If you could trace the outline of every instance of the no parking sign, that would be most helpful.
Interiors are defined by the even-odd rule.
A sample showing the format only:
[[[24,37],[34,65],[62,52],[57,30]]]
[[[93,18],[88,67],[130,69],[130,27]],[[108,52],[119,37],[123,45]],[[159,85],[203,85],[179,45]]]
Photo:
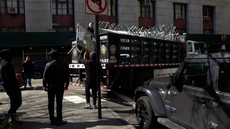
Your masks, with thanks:
[[[102,15],[106,15],[108,14],[107,7],[107,0],[86,0],[86,7],[85,7],[87,15],[88,14],[93,14]]]

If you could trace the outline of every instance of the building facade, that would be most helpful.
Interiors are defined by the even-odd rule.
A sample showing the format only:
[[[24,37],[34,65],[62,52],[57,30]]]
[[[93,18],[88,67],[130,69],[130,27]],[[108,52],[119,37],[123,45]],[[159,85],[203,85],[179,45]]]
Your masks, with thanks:
[[[230,1],[216,0],[107,0],[108,4],[108,16],[99,15],[99,20],[113,22],[129,26],[133,25],[146,27],[164,24],[167,25],[175,25],[180,33],[185,32],[191,34],[230,34],[230,17],[228,17],[230,10]],[[0,32],[47,32],[51,31],[60,32],[70,32],[75,30],[75,26],[78,22],[87,27],[89,22],[94,21],[94,15],[85,14],[85,4],[86,0],[0,0]]]

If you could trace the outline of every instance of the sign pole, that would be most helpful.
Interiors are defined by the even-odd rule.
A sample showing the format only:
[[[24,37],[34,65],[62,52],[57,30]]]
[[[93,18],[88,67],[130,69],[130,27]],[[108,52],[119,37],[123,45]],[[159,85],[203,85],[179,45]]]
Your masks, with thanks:
[[[96,54],[97,52],[96,56],[97,54],[96,58],[97,56],[96,62],[97,60],[96,65],[97,81],[98,97],[98,119],[102,119],[101,106],[101,88],[100,83],[99,70],[100,60],[99,62],[100,56],[100,42],[99,37],[98,22],[98,16],[96,13],[95,17],[96,37]]]

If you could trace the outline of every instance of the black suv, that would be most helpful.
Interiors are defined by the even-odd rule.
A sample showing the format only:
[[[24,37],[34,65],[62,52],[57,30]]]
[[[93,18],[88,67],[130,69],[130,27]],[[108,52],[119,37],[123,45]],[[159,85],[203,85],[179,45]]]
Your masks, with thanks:
[[[33,76],[34,79],[38,79],[42,78],[44,70],[46,65],[49,61],[45,60],[37,60],[39,61],[35,61],[33,62],[34,66],[34,71],[35,69]]]
[[[162,125],[172,129],[229,129],[230,127],[230,80],[230,53],[215,53],[211,54],[203,54],[195,56],[188,57],[184,59],[180,66],[175,74],[173,74],[168,78],[154,79],[147,81],[143,87],[139,87],[135,93],[136,109],[136,114],[137,120],[140,126],[144,129],[151,129],[159,127],[159,125]]]

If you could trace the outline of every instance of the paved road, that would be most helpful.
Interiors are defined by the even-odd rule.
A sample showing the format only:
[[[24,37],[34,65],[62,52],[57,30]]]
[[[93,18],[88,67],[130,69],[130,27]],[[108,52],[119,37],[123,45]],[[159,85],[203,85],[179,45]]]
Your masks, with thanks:
[[[134,113],[133,100],[121,94],[121,93],[109,91],[110,90],[102,90],[102,103],[115,112],[120,117],[124,120],[124,124],[129,124],[136,128],[136,129],[140,129],[137,124],[136,119]],[[71,86],[70,85],[69,90],[73,96],[64,98],[69,101],[74,101],[79,100],[76,102],[83,103],[84,103],[85,100],[79,97],[80,96],[78,95],[83,96],[85,95],[84,91],[85,93],[84,87]],[[43,80],[39,79],[35,79],[37,80],[32,80],[32,83],[33,87],[29,87],[25,89],[22,86],[22,91],[39,90],[43,89],[42,88],[41,81]],[[102,116],[103,118],[103,113]],[[81,108],[83,108],[82,106]],[[75,95],[77,96],[74,96]],[[122,98],[124,99],[121,99]]]
[[[74,129],[77,127],[79,129],[102,129],[100,128],[107,129],[114,129],[118,128],[123,129],[136,129],[134,126],[130,125],[131,121],[130,117],[133,118],[132,105],[127,105],[124,101],[120,100],[115,96],[111,96],[111,92],[107,91],[102,91],[102,120],[97,120],[98,114],[97,110],[88,110],[84,109],[85,102],[84,93],[84,88],[82,87],[70,86],[68,91],[66,91],[64,96],[63,103],[63,118],[68,120],[69,124],[68,124],[59,128],[62,129],[63,128]],[[18,113],[20,120],[24,121],[22,129],[42,129],[44,128],[49,129],[53,129],[53,126],[49,125],[47,105],[47,93],[42,90],[41,80],[32,80],[33,87],[29,87],[25,89],[23,87],[21,88],[22,92],[23,102],[21,107],[19,108]],[[1,105],[0,108],[0,112],[8,110],[9,106],[9,99],[7,95],[2,91],[0,98]],[[122,115],[120,116],[116,113],[117,112]],[[108,108],[112,106],[112,109]],[[112,111],[115,110],[116,112]]]

